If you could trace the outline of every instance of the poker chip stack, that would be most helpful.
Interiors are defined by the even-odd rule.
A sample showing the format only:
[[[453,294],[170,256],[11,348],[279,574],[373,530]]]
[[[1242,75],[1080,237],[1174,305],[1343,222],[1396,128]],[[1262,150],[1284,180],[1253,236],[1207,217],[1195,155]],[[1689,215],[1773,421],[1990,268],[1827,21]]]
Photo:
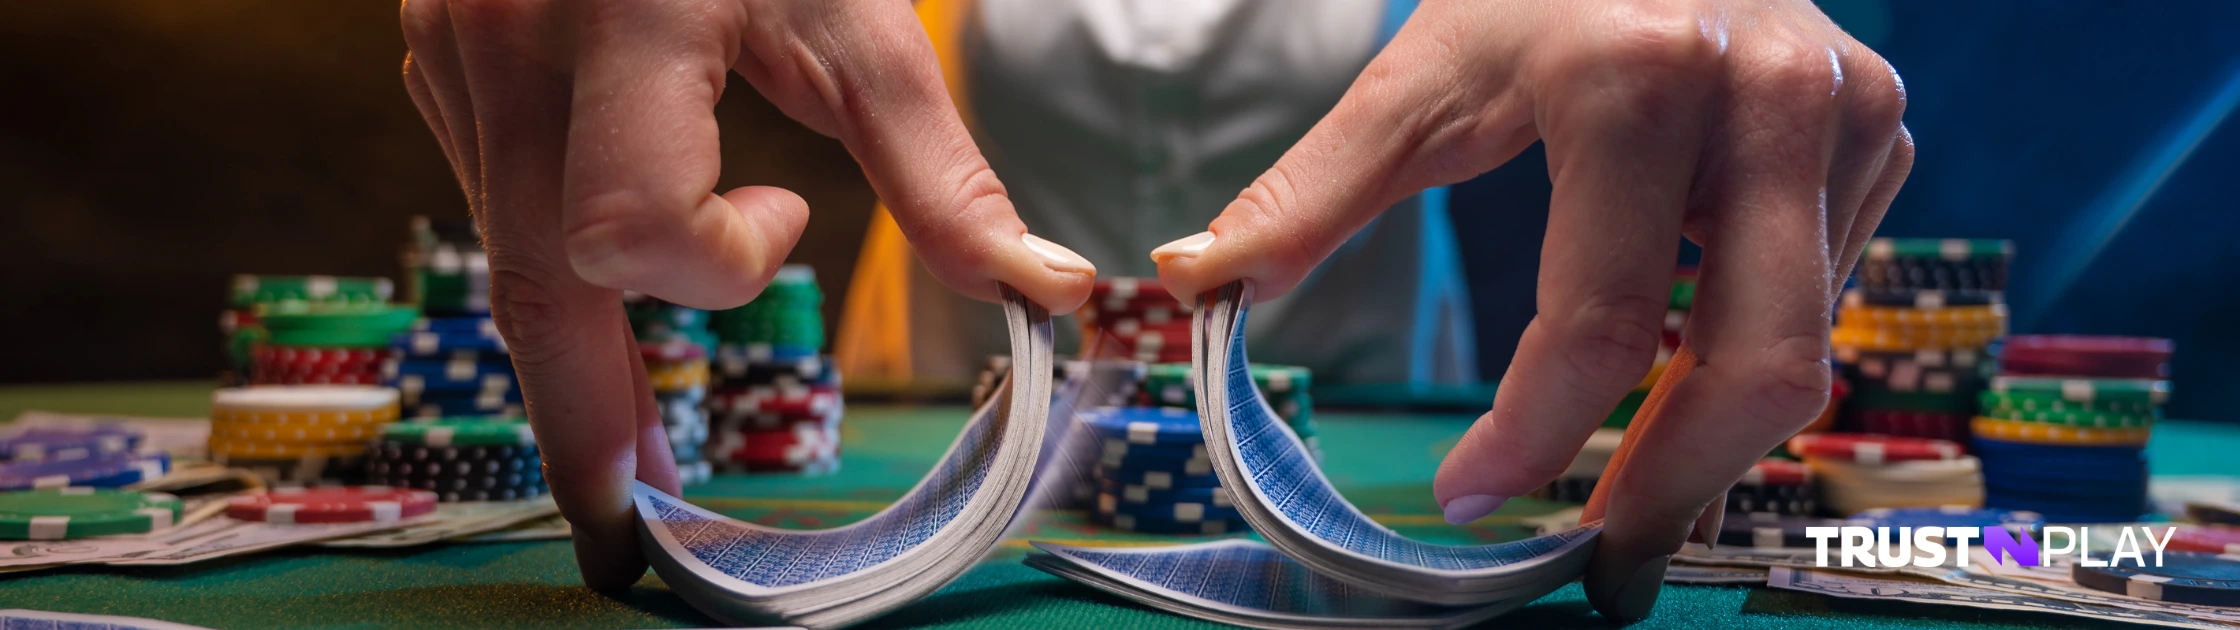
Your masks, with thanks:
[[[1156,278],[1097,278],[1088,303],[1076,313],[1082,327],[1081,357],[1085,359],[1131,359],[1148,363],[1189,363],[1191,359],[1192,306],[1176,299],[1164,289]]]
[[[1809,516],[1818,512],[1821,496],[1819,486],[1810,467],[1798,461],[1766,457],[1753,466],[1726,494],[1726,510],[1731,513],[1770,513],[1788,516]]]
[[[524,414],[521,391],[505,344],[488,315],[458,315],[416,319],[409,330],[392,337],[388,360],[382,367],[382,383],[400,391],[403,414],[412,418],[488,416],[517,417]]]
[[[352,482],[361,473],[368,442],[399,417],[399,394],[394,388],[375,386],[260,386],[220,389],[213,394],[211,433],[208,444],[211,460],[230,467],[248,469],[273,487],[294,487]]]
[[[1093,521],[1123,531],[1158,534],[1223,534],[1248,528],[1211,466],[1197,412],[1185,409],[1145,407],[1106,407],[1082,411],[1077,417],[1101,445],[1094,474],[1098,485]]]
[[[1317,461],[1321,459],[1312,398],[1309,390],[1312,385],[1312,371],[1305,367],[1262,364],[1251,364],[1249,370],[1264,399],[1281,419],[1299,436]],[[1161,406],[1196,411],[1195,393],[1190,380],[1191,363],[1159,363],[1149,365],[1138,398],[1140,404],[1146,406]]]
[[[1530,496],[1546,500],[1579,503],[1585,503],[1593,492],[1601,476],[1623,440],[1624,429],[1606,427],[1595,430],[1564,472],[1548,484],[1532,492]]]
[[[407,488],[433,493],[433,500],[444,502],[517,500],[540,496],[547,491],[538,450],[530,426],[521,418],[467,418],[391,424],[382,427],[367,460],[367,481],[397,488]]]
[[[66,487],[0,492],[0,540],[50,540],[147,533],[168,528],[178,521],[183,510],[183,502],[171,494],[88,487]]]
[[[744,306],[715,313],[711,322],[717,341],[715,386],[707,393],[706,405],[712,425],[702,453],[717,469],[741,472],[783,472],[822,474],[838,471],[840,463],[840,426],[843,414],[839,372],[824,353],[823,295],[810,266],[788,265],[780,269],[765,292]]]
[[[2145,447],[2170,387],[2168,381],[2151,378],[2109,378],[2003,375],[1993,379],[1990,390],[1982,394],[1982,415],[1973,420],[1974,448],[1983,460],[1987,506],[2034,511],[2060,522],[2129,522],[2150,511]],[[2033,358],[2045,350],[2045,339],[2030,338],[2011,348],[2024,357]],[[2114,374],[2133,375],[2147,372],[2109,370]],[[2166,343],[2158,352],[2167,360]]]
[[[682,341],[702,346],[708,356],[713,356],[718,344],[715,332],[709,327],[713,314],[709,311],[681,306],[639,293],[626,291],[623,295],[625,313],[636,339],[641,343],[664,343]]]
[[[683,336],[673,336],[665,341],[641,339],[638,345],[681,481],[687,484],[703,483],[712,477],[712,467],[701,450],[710,437],[708,411],[704,406],[709,378],[708,348]]]
[[[433,221],[423,215],[412,218],[411,230],[413,238],[400,257],[407,272],[408,298],[432,316],[487,316],[490,312],[490,274],[488,257],[471,222],[466,220]]]
[[[1977,396],[1991,375],[1987,349],[2005,333],[2008,316],[2002,298],[2013,242],[1998,240],[1876,238],[1870,241],[1856,276],[1857,286],[1844,292],[1830,337],[1842,377],[1852,383],[1842,422],[1851,431],[1944,440],[1966,445]]]
[[[1860,433],[1801,434],[1790,439],[1786,450],[1800,458],[1820,485],[1820,503],[1826,510],[1839,514],[1852,514],[1871,509],[1958,505],[1978,508],[1985,503],[1981,461],[1964,453],[1961,445],[1951,441]]]
[[[170,457],[162,452],[137,452],[144,435],[121,425],[97,425],[89,427],[29,427],[0,434],[0,491],[69,487],[117,487],[159,478],[169,471]]]
[[[226,384],[377,384],[387,342],[374,343],[372,338],[400,329],[412,317],[408,309],[387,305],[394,286],[385,278],[318,276],[264,276],[235,275],[229,309],[221,314],[220,325],[227,338],[230,365],[223,378]]]

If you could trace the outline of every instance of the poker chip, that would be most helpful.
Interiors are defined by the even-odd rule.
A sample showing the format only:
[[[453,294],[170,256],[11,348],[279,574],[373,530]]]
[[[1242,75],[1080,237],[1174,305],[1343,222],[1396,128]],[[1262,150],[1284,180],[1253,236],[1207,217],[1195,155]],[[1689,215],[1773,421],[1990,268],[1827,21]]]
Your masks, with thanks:
[[[1119,530],[1137,533],[1191,535],[1217,535],[1246,530],[1247,526],[1242,521],[1222,520],[1208,520],[1196,522],[1185,522],[1168,519],[1122,513],[1106,514],[1100,513],[1093,516],[1093,522]]]
[[[2174,353],[2174,344],[2170,339],[2130,337],[2067,335],[2020,335],[2008,337],[2003,344],[2000,359],[2002,373],[2013,375],[2030,375],[2159,380],[2168,377],[2170,361]]]
[[[0,455],[11,461],[36,461],[52,459],[82,459],[95,456],[132,450],[138,446],[142,438],[141,433],[118,424],[103,424],[87,427],[36,427],[22,428],[0,436]]]
[[[1810,548],[1816,544],[1806,536],[1808,527],[1835,527],[1845,524],[1841,520],[1769,513],[1731,512],[1724,515],[1717,541],[1717,545],[1758,549],[1772,549],[1796,547]]]
[[[1849,433],[1799,434],[1786,443],[1789,451],[1800,456],[1833,458],[1865,464],[1926,460],[1952,460],[1962,456],[1962,445],[1949,441]]]
[[[372,423],[300,424],[213,422],[211,426],[211,437],[235,441],[322,443],[361,441],[373,438],[384,425]]]
[[[2124,445],[2144,445],[2152,434],[2149,428],[2094,428],[2035,422],[2006,420],[1990,417],[1976,417],[1971,424],[1971,431],[1979,438],[2015,442],[2093,446]]]
[[[1209,475],[1214,474],[1208,457],[1171,458],[1140,455],[1131,455],[1115,456],[1108,454],[1100,458],[1100,465],[1108,468],[1142,470],[1163,470],[1188,476]]]
[[[0,463],[0,491],[79,486],[96,487],[117,487],[161,477],[170,470],[170,457],[163,453],[148,453],[119,452],[74,459],[56,459]]]
[[[678,363],[705,360],[708,356],[707,348],[680,337],[672,337],[662,341],[641,340],[638,345],[641,359],[649,364],[660,363]]]
[[[823,296],[812,268],[800,265],[786,265],[779,270],[761,294],[745,305],[713,314],[710,326],[722,344],[738,345],[748,360],[767,360],[812,355],[825,344],[824,323],[821,312]]]
[[[1193,523],[1211,520],[1242,520],[1241,514],[1232,505],[1215,505],[1205,502],[1172,502],[1124,501],[1120,496],[1110,493],[1100,493],[1097,497],[1096,511],[1100,514],[1126,514],[1142,518],[1170,520],[1180,523]]]
[[[177,521],[183,508],[182,502],[172,494],[78,487],[0,492],[0,539],[25,540],[57,540],[97,536],[146,533],[167,528]]]
[[[384,486],[331,486],[312,488],[281,488],[258,494],[237,496],[228,500],[226,513],[230,518],[284,525],[293,524],[375,522],[392,522],[433,512],[439,498],[432,492]]]
[[[521,417],[525,415],[525,408],[518,389],[513,389],[506,392],[492,393],[432,394],[421,395],[407,410],[411,418],[426,419],[456,417]]]
[[[709,380],[709,364],[705,359],[685,360],[687,361],[647,363],[646,368],[648,381],[654,391],[671,391],[703,387],[707,385]]]
[[[2212,554],[2240,556],[2240,528],[2193,526],[2180,525],[2176,527],[2168,543],[2168,550]]]
[[[1114,480],[1099,478],[1090,487],[1092,494],[1103,494],[1115,496],[1123,503],[1169,504],[1174,503],[1200,503],[1215,507],[1229,508],[1235,505],[1228,489],[1221,487],[1180,487],[1157,489],[1142,485],[1122,483]]]
[[[1975,259],[2004,259],[2013,257],[2015,249],[2013,241],[2001,239],[1946,239],[1878,237],[1870,239],[1864,255],[1866,260],[1882,261],[1909,258],[1936,259],[1955,261]]]
[[[1102,458],[1146,457],[1167,460],[1207,459],[1206,446],[1202,443],[1187,443],[1145,444],[1128,441],[1124,438],[1099,438]]]
[[[368,480],[394,487],[434,492],[439,502],[511,500],[540,496],[547,490],[538,449],[532,445],[447,446],[442,447],[383,440],[369,453],[365,466]]]
[[[284,412],[271,417],[319,417],[320,412],[355,411],[379,412],[385,409],[392,411],[399,401],[399,393],[393,388],[373,386],[252,386],[220,389],[213,392],[213,407],[220,412]]]
[[[332,457],[352,457],[364,454],[367,447],[364,442],[357,441],[315,442],[291,443],[220,437],[214,435],[208,442],[209,453],[233,457],[268,458]]]
[[[1821,501],[1821,493],[1818,484],[1785,485],[1739,485],[1731,486],[1726,495],[1726,511],[1748,513],[1759,512],[1790,515],[1813,515],[1818,512]]]
[[[1097,471],[1101,478],[1108,479],[1124,485],[1140,485],[1152,490],[1164,490],[1178,488],[1212,488],[1222,486],[1219,477],[1214,474],[1192,475],[1159,470],[1123,469],[1108,468],[1099,466]]]
[[[724,356],[720,355],[713,367],[719,371],[725,384],[738,383],[753,385],[779,385],[786,384],[809,385],[837,385],[839,373],[833,366],[831,356],[813,355],[786,360],[776,360],[757,362],[747,361],[744,356]]]
[[[707,409],[717,417],[742,416],[754,414],[777,414],[785,416],[805,416],[824,417],[837,415],[841,409],[841,394],[837,387],[812,386],[798,387],[785,387],[756,385],[743,387],[727,387],[710,392],[707,396]]]
[[[2103,401],[2154,405],[2158,406],[2164,403],[2170,391],[2170,382],[2162,380],[2140,379],[2084,379],[2029,376],[1998,376],[1991,382],[1992,392],[2046,396],[2056,395],[2067,401],[2091,403]]]
[[[2212,606],[2240,606],[2240,558],[2192,552],[2168,551],[2161,554],[2159,566],[2136,559],[2111,559],[2106,566],[2090,566],[2080,563],[2073,566],[2071,578],[2079,585],[2102,591],[2155,601]]]
[[[468,334],[491,337],[500,337],[493,318],[480,316],[468,316],[464,317],[425,317],[415,320],[409,330],[416,332],[432,332],[446,334]]]
[[[2017,409],[1987,407],[1982,412],[1982,417],[2011,421],[2051,424],[2071,427],[2101,429],[2150,429],[2158,419],[2153,415],[2118,414],[2093,411],[2070,410],[2054,411],[2050,410],[2026,411]]]
[[[2095,413],[2133,416],[2152,415],[2159,405],[2144,401],[2106,400],[2078,401],[2068,400],[2057,394],[2040,394],[2017,392],[1984,391],[1979,394],[1979,403],[1985,410],[2036,412],[2042,411]]]
[[[506,356],[509,350],[502,339],[494,333],[449,333],[430,331],[414,331],[394,335],[389,346],[398,354],[407,358],[437,358],[491,356]]]
[[[404,359],[385,363],[382,374],[384,381],[404,392],[405,404],[414,404],[412,398],[424,392],[499,391],[515,388],[514,370],[510,360],[469,355],[445,360]]]
[[[1753,465],[1737,483],[1741,485],[1762,486],[1793,486],[1810,484],[1813,480],[1810,469],[1802,463],[1790,460],[1771,458],[1764,458]]]
[[[1900,508],[1878,508],[1862,511],[1849,517],[1847,524],[1855,526],[1896,528],[1907,527],[1918,529],[1924,527],[1974,527],[1981,528],[2002,527],[2010,530],[2034,532],[2046,523],[2046,519],[2035,511],[1988,509],[1964,505],[1946,505],[1944,506]]]
[[[1934,349],[1944,350],[1982,347],[2001,334],[1998,329],[1989,327],[1975,327],[1956,329],[1931,329],[1909,328],[1894,329],[1876,328],[1836,327],[1831,330],[1831,345],[1855,351],[1882,352]]]
[[[2054,522],[2131,522],[2147,511],[2149,468],[2139,445],[2093,446],[2004,441],[1979,435],[1972,443],[1972,449],[1984,462],[1985,503],[1986,507],[2035,511]]]
[[[2008,319],[2007,309],[2002,303],[1977,306],[1948,306],[1932,308],[1916,308],[1858,305],[1842,305],[1837,311],[1836,319],[1846,325],[1883,326],[1941,326],[1964,327],[2004,326]]]
[[[2003,293],[1989,290],[1958,290],[1948,291],[1932,289],[1881,289],[1861,287],[1845,290],[1839,305],[1847,307],[1873,306],[1924,309],[1937,309],[1949,307],[1982,306],[2004,304]]]
[[[233,276],[229,304],[238,308],[287,302],[346,303],[380,303],[389,301],[394,293],[394,284],[389,278],[312,275],[308,276],[290,276],[237,274]]]
[[[380,439],[399,443],[439,447],[462,446],[517,445],[534,445],[535,441],[530,425],[524,420],[444,419],[432,422],[397,423],[382,426],[379,432]]]
[[[1873,409],[1860,409],[1857,413],[1857,429],[1867,433],[1901,437],[1919,438],[1964,443],[1970,436],[1970,426],[1973,416],[1966,413],[1923,412]]]
[[[1121,440],[1135,444],[1188,444],[1205,442],[1198,415],[1193,411],[1169,408],[1129,407],[1103,407],[1082,412],[1076,416],[1087,427],[1101,437]]]

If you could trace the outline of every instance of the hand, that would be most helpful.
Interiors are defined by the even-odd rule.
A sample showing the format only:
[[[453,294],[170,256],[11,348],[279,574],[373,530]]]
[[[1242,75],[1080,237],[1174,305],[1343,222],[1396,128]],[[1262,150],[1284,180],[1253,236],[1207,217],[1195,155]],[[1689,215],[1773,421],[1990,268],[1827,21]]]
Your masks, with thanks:
[[[400,10],[407,44],[404,81],[462,184],[491,256],[493,313],[517,368],[556,501],[574,527],[578,563],[586,584],[599,589],[625,588],[644,575],[627,483],[634,477],[673,493],[679,485],[646,378],[619,303],[619,289],[631,289],[694,308],[719,309],[742,305],[765,287],[802,231],[809,211],[801,197],[774,187],[748,187],[714,195],[720,164],[714,107],[730,70],[739,73],[789,116],[846,144],[930,271],[955,291],[994,302],[1001,281],[1060,314],[1085,302],[1094,268],[1069,250],[1030,236],[952,107],[927,36],[905,2],[694,0],[408,0]]]
[[[1665,561],[1686,538],[1715,538],[1725,490],[1757,459],[1821,412],[1830,386],[1827,315],[1843,280],[1910,169],[1915,149],[1900,120],[1906,98],[1894,69],[1803,0],[1743,2],[1733,0],[1574,2],[1427,0],[1330,113],[1201,233],[1155,250],[1165,285],[1184,299],[1238,278],[1253,278],[1263,298],[1281,295],[1381,210],[1427,187],[1460,182],[1498,166],[1538,139],[1546,143],[1553,194],[1537,294],[1538,316],[1527,329],[1494,404],[1445,459],[1434,489],[1451,522],[1470,521],[1558,476],[1595,426],[1653,365],[1679,236],[1704,246],[1699,291],[1681,352],[1590,505],[1588,518],[1607,518],[1586,582],[1590,601],[1608,617],[1643,617],[1654,602]]]

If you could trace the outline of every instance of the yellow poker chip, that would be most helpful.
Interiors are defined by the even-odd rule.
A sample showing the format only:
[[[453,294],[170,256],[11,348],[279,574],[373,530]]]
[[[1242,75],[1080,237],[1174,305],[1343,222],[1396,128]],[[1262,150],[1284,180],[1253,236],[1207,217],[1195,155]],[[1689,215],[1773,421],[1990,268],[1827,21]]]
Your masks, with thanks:
[[[707,361],[703,359],[690,361],[648,363],[647,372],[650,387],[656,391],[676,391],[706,386],[709,378],[709,366]]]
[[[371,409],[355,410],[310,409],[236,409],[224,407],[213,407],[212,418],[214,423],[250,424],[306,425],[378,424],[398,420],[399,409],[395,404]]]
[[[2009,420],[1978,416],[1971,422],[1971,429],[1976,436],[2001,441],[2039,444],[2085,446],[2121,446],[2140,445],[2146,443],[2151,435],[2151,428],[2090,428],[2048,423]]]
[[[1949,332],[1930,332],[1898,331],[1845,327],[1831,329],[1831,344],[1840,348],[1864,352],[1909,352],[1923,350],[1939,350],[1981,348],[2000,335],[1996,331],[1972,330]]]
[[[208,443],[210,453],[214,456],[252,458],[344,457],[361,456],[369,446],[363,441],[343,442],[307,443],[270,442],[213,436]]]
[[[213,422],[210,433],[214,437],[235,440],[265,442],[310,443],[327,443],[371,440],[379,434],[379,428],[389,423],[292,424],[262,423]]]
[[[1853,325],[1959,326],[1964,327],[2003,327],[2009,317],[2004,303],[1977,306],[1962,306],[1928,309],[1879,306],[1846,306],[1838,310],[1837,320],[1848,326]]]

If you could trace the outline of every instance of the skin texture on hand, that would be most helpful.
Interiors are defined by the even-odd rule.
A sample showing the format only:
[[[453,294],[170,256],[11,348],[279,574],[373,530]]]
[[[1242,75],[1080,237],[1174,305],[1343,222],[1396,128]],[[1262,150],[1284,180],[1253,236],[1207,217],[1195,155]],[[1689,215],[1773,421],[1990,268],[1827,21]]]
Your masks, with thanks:
[[[1535,141],[1546,143],[1553,193],[1540,270],[1537,309],[1493,404],[1444,460],[1433,490],[1452,522],[1470,521],[1560,475],[1591,432],[1652,366],[1680,237],[1704,247],[1697,298],[1684,341],[1599,485],[1586,517],[1607,519],[1585,581],[1590,601],[1606,616],[1632,620],[1649,614],[1667,558],[1686,539],[1715,540],[1724,491],[1757,459],[1819,414],[1829,396],[1828,313],[1849,271],[1911,168],[1915,148],[1901,121],[1906,96],[1894,68],[1835,26],[1807,0],[1542,2],[1531,0],[1426,0],[1331,112],[1201,233],[1154,250],[1164,285],[1183,300],[1236,279],[1254,279],[1262,299],[1282,295],[1377,213],[1424,188],[1461,182],[1504,163]]]
[[[407,43],[404,83],[456,172],[491,257],[493,315],[515,363],[554,495],[574,530],[577,556],[586,585],[601,589],[627,588],[644,574],[627,487],[633,477],[675,494],[679,484],[646,377],[618,299],[620,290],[634,290],[686,306],[716,310],[741,305],[764,289],[800,235],[810,208],[794,193],[764,186],[713,193],[720,170],[714,105],[734,71],[790,116],[844,142],[931,273],[954,290],[993,302],[1001,281],[1058,314],[1085,302],[1095,269],[1065,247],[1029,235],[950,102],[926,34],[906,2],[802,0],[405,0],[400,18]]]

